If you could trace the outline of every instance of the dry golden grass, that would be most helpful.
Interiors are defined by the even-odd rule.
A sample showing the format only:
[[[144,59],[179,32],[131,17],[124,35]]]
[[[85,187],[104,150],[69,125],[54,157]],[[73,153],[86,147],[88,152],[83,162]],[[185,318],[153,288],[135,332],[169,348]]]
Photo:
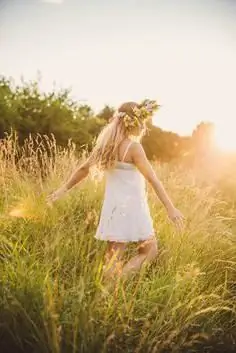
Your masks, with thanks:
[[[224,352],[220,343],[233,352],[236,317],[236,285],[235,187],[234,172],[217,167],[217,178],[203,168],[190,171],[180,167],[165,165],[157,168],[157,172],[177,205],[185,214],[186,220],[184,231],[179,234],[167,221],[166,214],[153,192],[149,190],[150,205],[159,240],[160,255],[157,261],[127,282],[118,281],[112,291],[107,290],[101,279],[105,244],[95,241],[94,236],[103,195],[103,184],[90,177],[51,208],[46,207],[45,196],[67,178],[77,162],[74,145],[70,143],[67,149],[59,149],[53,137],[38,136],[36,141],[31,137],[21,151],[14,136],[10,136],[0,144],[0,184],[1,188],[0,203],[1,210],[0,225],[1,248],[0,257],[1,284],[0,289],[0,319],[2,335],[1,351],[18,352],[111,352],[157,352],[202,351],[205,346],[213,347],[212,352]],[[17,164],[15,159],[20,151],[21,156]],[[126,257],[135,250],[131,247]]]

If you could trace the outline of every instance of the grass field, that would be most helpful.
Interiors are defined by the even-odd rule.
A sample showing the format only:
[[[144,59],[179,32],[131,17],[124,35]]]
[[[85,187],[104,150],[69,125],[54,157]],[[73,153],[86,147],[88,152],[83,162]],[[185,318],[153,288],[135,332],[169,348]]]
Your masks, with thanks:
[[[52,140],[39,138],[37,154],[41,156],[42,165],[50,171],[48,177],[42,180],[31,140],[25,148],[23,156],[16,167],[13,156],[17,154],[17,144],[11,136],[0,145],[0,238],[0,323],[1,327],[0,352],[7,353],[26,352],[64,352],[151,352],[236,352],[236,215],[235,211],[236,193],[235,168],[231,162],[224,169],[219,167],[204,172],[203,168],[191,170],[169,165],[157,166],[157,172],[178,208],[184,213],[186,220],[184,231],[180,234],[168,223],[165,211],[149,187],[150,206],[158,237],[160,253],[157,261],[126,282],[118,281],[110,291],[105,287],[101,279],[105,244],[95,241],[94,236],[103,194],[103,183],[91,177],[70,192],[51,209],[46,206],[45,196],[57,187],[68,176],[75,165],[74,147],[71,143],[67,149],[61,151]],[[55,159],[52,166],[52,158],[46,158],[45,145],[49,147]],[[125,256],[130,256],[134,251],[132,245]]]

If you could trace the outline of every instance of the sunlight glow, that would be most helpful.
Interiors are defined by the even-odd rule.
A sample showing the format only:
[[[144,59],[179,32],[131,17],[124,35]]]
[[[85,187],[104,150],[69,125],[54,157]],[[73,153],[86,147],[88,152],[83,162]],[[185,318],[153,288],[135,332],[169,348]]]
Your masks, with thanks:
[[[27,216],[24,209],[22,208],[18,208],[11,210],[9,213],[10,216],[18,218],[27,218]]]
[[[219,148],[223,151],[229,152],[232,151],[236,151],[236,139],[235,130],[231,128],[228,126],[224,127],[216,126],[215,131],[215,141],[218,148]]]
[[[9,216],[19,218],[30,219],[35,218],[32,213],[33,212],[29,212],[28,208],[27,208],[22,204],[19,205],[11,210],[9,213]]]

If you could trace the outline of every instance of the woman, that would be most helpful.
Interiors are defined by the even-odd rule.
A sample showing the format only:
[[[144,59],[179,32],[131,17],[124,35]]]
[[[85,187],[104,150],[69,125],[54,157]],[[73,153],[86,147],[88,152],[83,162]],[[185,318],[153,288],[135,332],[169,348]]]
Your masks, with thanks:
[[[129,102],[122,104],[111,120],[99,135],[95,146],[87,161],[78,167],[66,183],[48,197],[48,202],[52,203],[62,196],[70,189],[86,177],[89,173],[90,168],[94,165],[105,172],[106,180],[105,195],[99,224],[96,233],[96,239],[106,241],[108,245],[105,260],[105,275],[109,277],[115,274],[127,275],[140,269],[142,265],[155,259],[157,255],[157,241],[148,205],[145,188],[145,179],[149,182],[166,209],[169,217],[177,226],[181,226],[183,217],[180,211],[175,208],[149,162],[141,144],[134,139],[141,138],[145,129],[145,123],[158,107],[155,102],[146,100],[142,103]],[[136,242],[138,246],[138,254],[123,265],[121,260],[127,245],[132,242]]]

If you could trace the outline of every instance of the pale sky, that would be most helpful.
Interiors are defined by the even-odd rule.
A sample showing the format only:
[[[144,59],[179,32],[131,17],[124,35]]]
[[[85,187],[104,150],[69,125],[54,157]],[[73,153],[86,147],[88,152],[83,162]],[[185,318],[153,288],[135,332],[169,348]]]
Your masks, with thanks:
[[[54,81],[58,87],[71,88],[73,97],[89,104],[96,112],[106,104],[116,106],[127,100],[141,100],[145,98],[156,99],[162,107],[155,119],[156,124],[162,128],[184,134],[189,134],[199,121],[204,120],[213,121],[226,135],[235,130],[236,108],[236,0],[82,0],[0,0],[0,74],[13,77],[17,82],[22,74],[26,80],[36,78],[38,69],[42,75],[42,89],[46,91],[52,89]]]

